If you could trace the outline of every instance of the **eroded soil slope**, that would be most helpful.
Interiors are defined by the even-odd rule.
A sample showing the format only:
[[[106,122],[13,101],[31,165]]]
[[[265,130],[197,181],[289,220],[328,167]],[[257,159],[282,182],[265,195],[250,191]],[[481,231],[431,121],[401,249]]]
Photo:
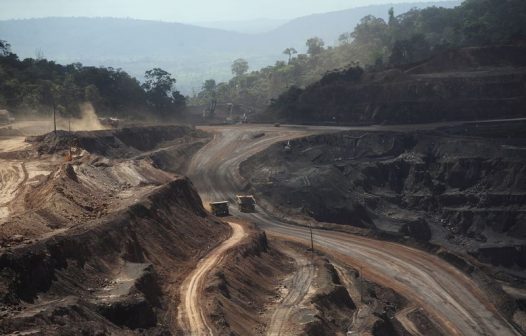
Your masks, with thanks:
[[[0,203],[0,246],[16,245],[17,240],[30,240],[45,235],[50,235],[76,225],[82,225],[127,207],[155,188],[174,179],[174,175],[161,170],[166,165],[170,165],[173,172],[184,168],[188,158],[209,139],[203,132],[193,130],[186,127],[151,127],[108,131],[78,132],[70,133],[61,131],[27,139],[33,146],[23,143],[12,149],[3,151],[0,155],[1,166],[0,173],[2,188]],[[9,140],[10,147],[14,147],[13,140]]]
[[[33,139],[31,148],[17,147],[16,151],[4,152],[4,160],[12,165],[7,176],[22,174],[21,182],[11,176],[14,187],[0,223],[0,333],[24,332],[41,335],[66,334],[131,334],[140,333],[157,334],[174,333],[179,329],[175,320],[180,283],[200,258],[230,234],[229,227],[209,216],[202,207],[201,200],[190,181],[157,168],[156,155],[167,152],[174,161],[180,152],[180,168],[186,163],[185,155],[191,155],[194,147],[207,141],[202,133],[183,127],[157,127],[148,129],[50,134]],[[72,150],[72,157],[65,160],[71,146],[77,147]]]
[[[290,259],[278,251],[274,245],[270,244],[264,232],[250,228],[248,237],[243,243],[229,251],[220,265],[209,274],[204,294],[207,298],[203,303],[203,308],[207,309],[215,335],[264,335],[270,317],[264,313],[266,307],[275,308],[274,301],[278,292],[279,285],[285,276],[293,270]]]

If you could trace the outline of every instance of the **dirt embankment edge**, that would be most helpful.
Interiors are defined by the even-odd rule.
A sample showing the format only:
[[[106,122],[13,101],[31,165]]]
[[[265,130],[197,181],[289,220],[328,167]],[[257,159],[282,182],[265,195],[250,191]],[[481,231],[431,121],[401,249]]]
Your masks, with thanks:
[[[178,302],[178,294],[171,290],[180,282],[200,257],[206,254],[230,234],[230,228],[208,216],[203,208],[199,196],[188,179],[180,178],[157,188],[149,194],[128,208],[90,225],[74,227],[63,233],[40,241],[32,245],[4,251],[0,256],[0,304],[3,308],[0,332],[5,333],[24,330],[33,325],[38,325],[40,331],[49,334],[57,334],[60,328],[89,332],[99,332],[117,334],[126,334],[137,328],[156,330],[160,332],[175,332],[177,328],[167,312],[175,310]]]

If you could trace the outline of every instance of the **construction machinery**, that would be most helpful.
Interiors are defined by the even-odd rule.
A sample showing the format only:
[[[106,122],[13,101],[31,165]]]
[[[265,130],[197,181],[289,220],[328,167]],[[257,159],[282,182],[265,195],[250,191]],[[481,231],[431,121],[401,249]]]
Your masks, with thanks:
[[[107,118],[99,118],[100,124],[106,127],[114,128],[118,128],[119,126],[120,121],[118,118],[111,117]]]
[[[255,212],[255,207],[256,203],[255,198],[251,195],[237,195],[236,198],[239,209],[242,212],[248,213]]]
[[[229,205],[228,201],[223,201],[219,202],[215,202],[209,203],[211,211],[216,216],[229,216]]]

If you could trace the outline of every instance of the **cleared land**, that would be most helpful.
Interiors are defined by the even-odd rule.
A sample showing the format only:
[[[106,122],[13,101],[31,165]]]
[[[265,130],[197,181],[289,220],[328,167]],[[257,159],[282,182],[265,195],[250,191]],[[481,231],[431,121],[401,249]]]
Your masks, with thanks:
[[[516,331],[498,312],[489,299],[470,278],[443,260],[420,250],[410,248],[397,244],[347,234],[315,231],[316,244],[328,253],[340,256],[352,265],[363,268],[366,277],[383,286],[394,289],[404,296],[419,304],[428,315],[450,335],[518,335]],[[204,129],[214,132],[214,139],[198,152],[190,165],[189,174],[204,200],[233,200],[233,195],[243,188],[244,181],[239,174],[239,164],[251,156],[263,150],[275,142],[334,130],[323,128],[312,128],[306,127],[290,128],[252,127],[218,127]],[[290,224],[275,213],[269,214],[260,208],[257,214],[236,214],[257,224],[270,233],[307,242],[309,237],[308,229]],[[264,137],[254,137],[253,134],[264,132]],[[398,125],[396,129],[405,129]]]
[[[76,330],[88,334],[137,334],[145,330],[152,334],[218,334],[283,335],[296,334],[319,335],[320,330],[330,334],[344,334],[347,330],[369,332],[390,319],[398,321],[408,333],[428,335],[431,328],[434,335],[518,335],[494,304],[495,300],[467,275],[435,255],[399,244],[346,233],[314,229],[315,249],[322,253],[311,258],[301,246],[310,245],[310,235],[305,216],[286,215],[261,199],[256,213],[246,214],[230,208],[237,220],[254,223],[269,234],[270,243],[261,231],[231,223],[230,227],[204,211],[201,202],[229,200],[234,205],[234,195],[250,191],[248,181],[240,173],[240,163],[281,141],[314,135],[350,130],[342,127],[264,126],[234,126],[203,127],[213,138],[199,130],[181,127],[148,127],[107,131],[48,134],[25,142],[18,135],[1,141],[0,174],[0,266],[5,272],[0,273],[0,333],[36,333],[58,335],[61,330]],[[416,126],[354,127],[359,131],[391,130],[412,132]],[[78,147],[71,161],[65,159],[71,146]],[[399,309],[390,315],[386,312],[393,301]],[[419,125],[418,129],[432,129],[443,125]],[[175,174],[187,172],[193,182]],[[305,178],[302,183],[313,186],[313,179]],[[507,292],[516,293],[517,289],[511,286]],[[384,312],[380,319],[376,311]],[[274,245],[277,236],[281,242]]]

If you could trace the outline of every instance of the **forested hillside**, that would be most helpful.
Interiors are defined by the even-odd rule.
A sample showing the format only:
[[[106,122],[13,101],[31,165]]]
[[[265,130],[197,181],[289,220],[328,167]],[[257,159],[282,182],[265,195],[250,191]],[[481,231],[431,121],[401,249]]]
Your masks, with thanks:
[[[146,70],[156,67],[165,69],[177,77],[179,90],[185,94],[191,94],[193,88],[198,91],[204,79],[213,78],[219,81],[229,80],[232,76],[230,70],[230,63],[237,58],[247,59],[252,70],[273,64],[275,60],[287,58],[280,52],[287,47],[293,47],[303,53],[305,49],[304,41],[313,36],[319,36],[325,39],[328,44],[334,43],[343,31],[352,30],[362,17],[369,13],[385,18],[390,5],[376,5],[299,18],[270,32],[257,34],[239,33],[172,22],[162,22],[130,19],[108,18],[46,18],[0,21],[0,39],[9,41],[15,53],[22,58],[41,56],[61,64],[80,63],[85,65],[121,68],[133,76],[141,79]],[[415,7],[421,8],[441,2],[411,3],[393,5],[398,14]],[[443,6],[451,6],[458,2],[445,1]]]
[[[174,89],[175,81],[168,72],[157,68],[147,71],[145,75],[145,82],[141,85],[139,81],[120,69],[97,67],[86,67],[79,64],[61,65],[45,59],[29,59],[20,60],[16,54],[12,53],[8,42],[0,40],[0,107],[8,108],[15,116],[48,116],[54,108],[62,116],[78,116],[80,112],[80,104],[87,102],[91,103],[100,115],[140,118],[173,118],[179,116],[185,105],[185,98]]]
[[[285,111],[284,106],[288,106],[308,95],[303,93],[303,89],[319,80],[328,73],[339,69],[345,72],[340,78],[346,78],[345,70],[351,67],[359,67],[368,71],[379,71],[395,66],[401,67],[424,60],[447,50],[461,47],[516,43],[526,36],[526,2],[521,0],[511,0],[504,2],[497,0],[465,0],[460,7],[450,8],[431,7],[419,10],[415,9],[397,16],[393,9],[389,11],[387,20],[370,15],[363,18],[353,31],[340,34],[339,45],[335,47],[326,47],[322,38],[311,38],[306,42],[307,54],[300,54],[292,47],[283,51],[289,56],[288,62],[279,61],[273,66],[252,72],[235,72],[236,76],[229,82],[212,85],[210,80],[203,90],[193,99],[193,103],[202,103],[208,100],[229,101],[253,107],[255,109],[262,109],[286,90],[290,91],[273,103],[272,111]],[[327,78],[334,78],[338,74],[329,74]]]

